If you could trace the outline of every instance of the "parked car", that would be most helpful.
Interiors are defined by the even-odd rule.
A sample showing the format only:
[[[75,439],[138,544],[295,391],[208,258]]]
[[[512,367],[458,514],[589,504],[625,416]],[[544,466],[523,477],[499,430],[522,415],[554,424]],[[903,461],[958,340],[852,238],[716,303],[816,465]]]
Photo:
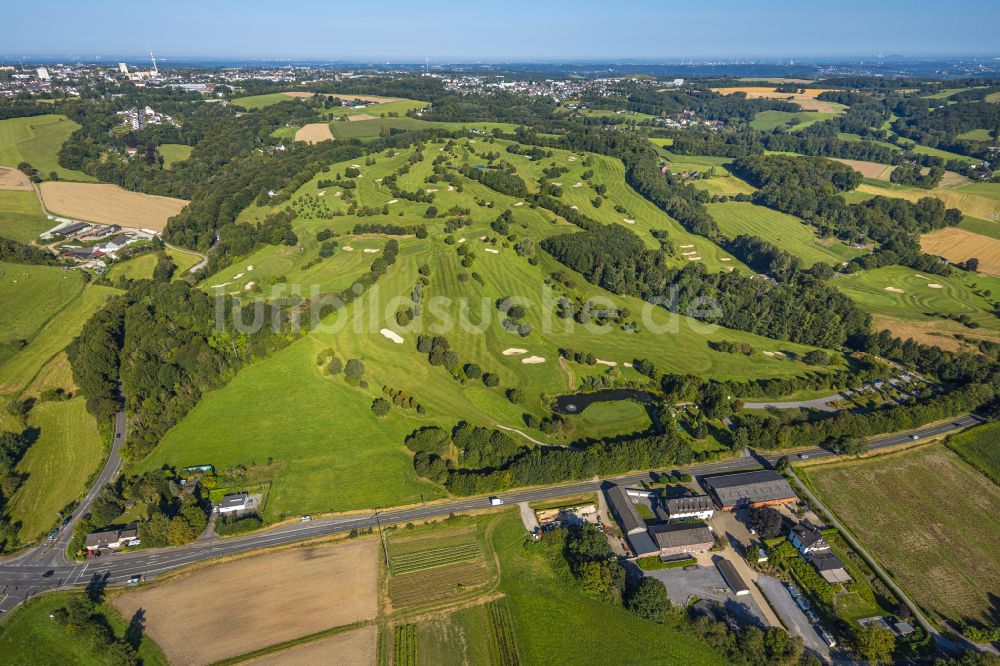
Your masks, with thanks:
[[[309,515],[302,515],[300,519],[301,522],[307,522],[311,521],[311,516]]]
[[[491,506],[498,506],[503,504],[504,503],[502,499],[497,497],[489,497]]]
[[[128,579],[127,584],[131,586],[138,585],[142,579],[142,574],[138,575],[134,575]]]
[[[917,441],[920,437],[918,434],[913,434],[910,436],[911,440]]]
[[[43,577],[48,578],[53,577],[55,573],[54,570],[47,570],[43,575]]]
[[[809,455],[805,453],[801,453],[803,454],[799,454],[798,457],[800,459],[808,459],[809,457]]]

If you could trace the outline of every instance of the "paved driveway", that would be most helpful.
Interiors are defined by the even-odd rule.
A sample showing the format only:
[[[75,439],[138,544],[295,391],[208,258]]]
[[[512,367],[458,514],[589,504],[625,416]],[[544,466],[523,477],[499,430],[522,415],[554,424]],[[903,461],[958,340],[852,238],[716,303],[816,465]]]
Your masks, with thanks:
[[[817,630],[810,622],[805,614],[795,602],[788,590],[782,582],[774,578],[763,575],[758,575],[756,583],[767,599],[771,606],[777,613],[781,621],[792,635],[796,635],[802,638],[806,648],[818,655],[828,663],[833,662],[830,649],[820,636]]]

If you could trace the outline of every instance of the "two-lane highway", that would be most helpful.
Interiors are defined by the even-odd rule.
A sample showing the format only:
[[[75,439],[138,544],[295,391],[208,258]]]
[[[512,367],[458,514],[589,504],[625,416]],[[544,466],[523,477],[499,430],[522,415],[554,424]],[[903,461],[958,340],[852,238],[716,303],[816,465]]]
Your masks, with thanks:
[[[110,584],[122,584],[135,575],[152,577],[169,570],[217,557],[316,538],[357,529],[374,528],[378,524],[402,523],[446,516],[452,513],[493,509],[488,497],[477,497],[426,504],[365,514],[314,519],[307,522],[287,524],[257,534],[177,547],[107,555],[81,563],[67,564],[61,554],[33,559],[26,557],[0,562],[0,589],[6,596],[0,600],[0,612],[9,610],[29,596],[45,590],[86,584],[94,580],[101,580]],[[540,500],[598,490],[606,483],[633,485],[652,479],[648,472],[557,485],[522,489],[499,495],[506,504]],[[878,449],[914,441],[955,431],[980,423],[974,416],[964,416],[942,424],[874,439],[869,442],[870,449]],[[698,476],[761,468],[763,462],[771,465],[788,451],[761,457],[747,455],[728,460],[684,468],[685,472]],[[819,458],[834,456],[832,452],[817,447],[793,452],[792,456]],[[110,460],[100,479],[111,480],[118,465]],[[88,504],[105,485],[101,482],[88,495]]]

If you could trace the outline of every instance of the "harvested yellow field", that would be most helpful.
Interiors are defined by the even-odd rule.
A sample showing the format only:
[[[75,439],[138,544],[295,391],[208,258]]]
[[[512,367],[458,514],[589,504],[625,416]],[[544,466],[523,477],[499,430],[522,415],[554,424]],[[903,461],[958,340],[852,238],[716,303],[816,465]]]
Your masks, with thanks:
[[[305,125],[297,130],[295,136],[295,141],[303,141],[312,144],[334,139],[328,123],[311,123]]]
[[[376,116],[369,114],[363,113],[356,114],[347,116],[348,121],[354,122],[359,121],[376,119]]]
[[[374,666],[376,662],[378,628],[373,625],[308,643],[246,662],[255,666],[312,666],[316,664],[335,664],[339,666]]]
[[[863,183],[856,190],[860,192],[876,195],[901,198],[915,202],[924,197],[931,196],[942,200],[946,207],[957,208],[967,215],[987,220],[996,218],[1000,213],[1000,201],[986,197],[956,191],[944,188],[938,188],[931,190],[913,189],[891,189]]]
[[[29,179],[21,171],[4,167],[0,167],[0,189],[7,190],[31,190],[31,185]]]
[[[818,95],[832,89],[807,89],[802,93],[790,93],[776,92],[774,88],[749,86],[747,87],[737,87],[715,88],[715,92],[725,95],[741,92],[745,93],[748,99],[768,98],[792,101],[797,104],[804,110],[810,111],[833,112],[838,108],[826,102],[815,99]]]
[[[42,182],[40,189],[46,209],[51,213],[85,221],[107,224],[117,224],[123,227],[148,229],[159,231],[165,227],[168,219],[178,214],[189,203],[184,200],[129,191],[115,185],[107,184],[64,182]]]
[[[920,242],[922,250],[929,254],[941,256],[954,263],[963,262],[973,257],[979,260],[979,272],[995,275],[1000,275],[1000,241],[955,227],[952,227],[921,236]]]
[[[206,567],[156,585],[138,588],[115,597],[112,603],[129,619],[142,608],[147,622],[146,631],[164,651],[171,664],[205,664],[233,657],[324,630],[375,618],[378,610],[378,591],[377,542],[372,539],[329,545],[290,549],[243,558]]]
[[[888,165],[868,161],[836,158],[830,158],[836,161],[846,164],[866,178],[888,180],[893,167]]]
[[[310,92],[288,91],[280,94],[293,98],[310,98],[316,95],[316,93]]]

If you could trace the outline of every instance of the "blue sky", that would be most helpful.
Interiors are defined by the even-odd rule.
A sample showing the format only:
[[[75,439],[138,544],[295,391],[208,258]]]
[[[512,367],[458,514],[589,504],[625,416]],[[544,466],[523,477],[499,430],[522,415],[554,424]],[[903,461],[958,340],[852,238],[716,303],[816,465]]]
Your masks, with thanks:
[[[71,55],[88,58],[101,54],[141,54],[151,49],[161,56],[285,57],[372,61],[502,61],[590,59],[694,59],[753,57],[811,57],[883,54],[924,55],[999,54],[1000,0],[841,0],[837,2],[722,0],[669,0],[628,2],[545,0],[492,2],[425,0],[288,0],[284,2],[252,0],[171,0],[144,2],[52,0],[41,4],[3,0],[4,36],[0,52],[9,55]]]

